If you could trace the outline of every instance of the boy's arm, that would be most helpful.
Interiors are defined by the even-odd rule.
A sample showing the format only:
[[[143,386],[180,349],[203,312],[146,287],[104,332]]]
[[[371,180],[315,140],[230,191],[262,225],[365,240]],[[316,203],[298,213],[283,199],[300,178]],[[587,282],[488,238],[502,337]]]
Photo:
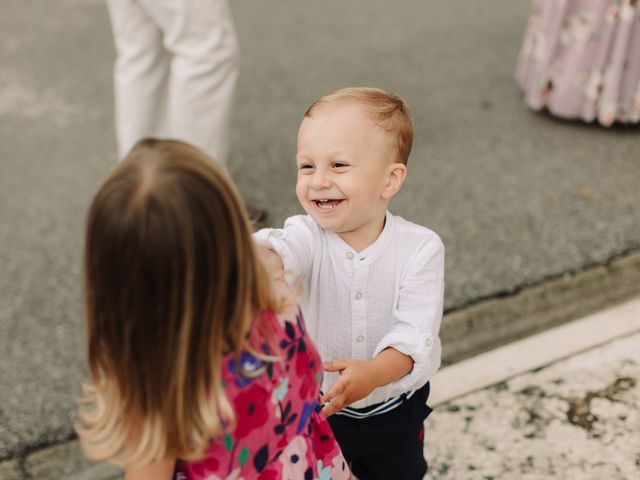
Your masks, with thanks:
[[[393,382],[407,374],[413,369],[413,360],[410,356],[406,355],[391,347],[381,352],[370,361],[378,379],[378,386],[383,386]]]
[[[324,370],[340,372],[340,378],[323,398],[323,402],[329,402],[324,409],[327,416],[352,403],[367,396],[373,389],[393,383],[404,391],[418,388],[424,384],[426,375],[438,368],[440,360],[440,350],[438,334],[442,313],[444,282],[444,248],[438,236],[433,233],[433,237],[422,245],[408,263],[408,267],[401,280],[398,303],[393,315],[393,324],[390,330],[380,341],[374,352],[374,358],[368,362],[350,359],[327,362]],[[432,357],[433,348],[439,349]]]
[[[301,215],[287,219],[283,229],[262,229],[252,235],[255,243],[277,254],[284,270],[288,273],[304,276],[310,269],[313,258],[314,233],[310,219]],[[260,255],[268,270],[277,269],[277,261],[273,258],[259,250]]]
[[[410,356],[404,354],[393,348],[386,348],[370,361],[362,361],[351,359],[324,362],[324,370],[340,373],[340,378],[323,397],[322,401],[327,403],[324,408],[325,416],[330,416],[339,410],[369,395],[375,388],[386,385],[406,375],[412,370],[414,362]]]
[[[405,390],[420,388],[439,367],[441,351],[439,332],[443,309],[444,279],[444,247],[439,237],[432,232],[433,236],[420,247],[409,261],[400,281],[398,302],[393,314],[393,323],[391,329],[381,340],[374,351],[374,357],[390,347],[410,357],[414,361],[412,371],[393,382],[395,387]]]

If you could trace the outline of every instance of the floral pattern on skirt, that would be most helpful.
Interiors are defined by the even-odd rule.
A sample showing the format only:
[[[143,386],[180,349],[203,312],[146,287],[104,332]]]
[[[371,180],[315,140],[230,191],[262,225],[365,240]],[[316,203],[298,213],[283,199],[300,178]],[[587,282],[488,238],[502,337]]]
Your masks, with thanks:
[[[177,462],[174,479],[179,480],[254,480],[346,480],[352,478],[349,469],[321,407],[320,390],[323,369],[320,356],[306,333],[302,317],[299,311],[279,319],[273,312],[263,312],[252,331],[251,342],[254,348],[272,356],[275,345],[281,361],[263,362],[247,351],[241,353],[238,369],[232,353],[224,358],[223,382],[226,394],[236,413],[236,426],[222,437],[211,441],[206,457],[198,462]],[[259,334],[260,326],[273,332],[272,338],[267,343]],[[261,372],[259,376],[244,376],[241,372]]]
[[[524,92],[527,105],[536,110],[546,108],[555,116],[568,119],[581,119],[587,122],[597,121],[605,127],[615,123],[640,123],[640,11],[637,0],[534,0],[516,71],[516,80]]]

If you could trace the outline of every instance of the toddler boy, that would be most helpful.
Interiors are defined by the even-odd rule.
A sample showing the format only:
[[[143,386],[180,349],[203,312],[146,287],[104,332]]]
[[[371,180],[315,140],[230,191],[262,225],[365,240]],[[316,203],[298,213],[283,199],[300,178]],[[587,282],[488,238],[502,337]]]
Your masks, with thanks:
[[[412,145],[413,129],[407,105],[400,97],[378,89],[359,87],[339,90],[316,101],[308,109],[299,129],[296,161],[298,170],[297,197],[307,214],[287,218],[283,229],[262,229],[254,235],[256,241],[274,251],[281,259],[284,270],[301,278],[305,286],[300,300],[307,327],[325,362],[326,374],[323,383],[325,411],[354,474],[361,479],[422,479],[428,469],[423,454],[423,422],[431,410],[426,404],[429,391],[429,380],[440,366],[441,346],[438,334],[442,315],[444,279],[444,249],[440,238],[432,231],[393,215],[388,210],[390,199],[400,190],[407,173],[407,162]]]

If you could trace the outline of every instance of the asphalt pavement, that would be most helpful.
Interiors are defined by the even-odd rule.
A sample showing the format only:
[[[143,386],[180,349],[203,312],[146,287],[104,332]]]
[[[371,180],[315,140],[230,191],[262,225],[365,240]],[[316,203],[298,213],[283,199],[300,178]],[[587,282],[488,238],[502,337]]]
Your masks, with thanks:
[[[302,114],[311,100],[338,87],[363,84],[383,87],[401,94],[413,108],[416,132],[408,180],[393,205],[393,212],[434,229],[443,237],[447,252],[446,310],[450,312],[513,295],[530,288],[600,267],[603,277],[617,272],[617,263],[640,251],[640,168],[640,133],[637,127],[608,129],[558,120],[527,110],[512,77],[529,7],[525,0],[449,0],[390,2],[379,0],[336,1],[285,0],[278,2],[234,1],[233,10],[241,46],[242,68],[234,116],[230,170],[247,202],[268,208],[273,226],[300,210],[295,199],[293,162],[296,130]],[[81,265],[83,226],[88,204],[100,180],[115,162],[111,73],[114,56],[106,9],[103,0],[3,0],[0,32],[0,459],[25,459],[32,452],[71,440],[76,397],[85,374],[81,290]]]

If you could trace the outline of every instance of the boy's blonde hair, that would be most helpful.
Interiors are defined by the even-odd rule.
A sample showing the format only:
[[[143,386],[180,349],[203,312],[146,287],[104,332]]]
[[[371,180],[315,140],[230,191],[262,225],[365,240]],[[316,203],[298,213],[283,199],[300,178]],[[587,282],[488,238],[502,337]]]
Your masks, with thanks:
[[[148,139],[139,143],[105,180],[92,202],[87,222],[85,253],[85,304],[88,340],[88,360],[92,384],[86,387],[84,402],[90,406],[82,410],[77,430],[87,455],[95,459],[140,465],[171,456],[186,460],[201,458],[207,449],[208,441],[234,425],[234,411],[224,393],[221,374],[223,354],[234,351],[237,363],[241,349],[247,348],[247,336],[260,311],[280,309],[254,247],[247,215],[235,187],[220,167],[200,150],[181,142]],[[268,335],[268,326],[257,324],[261,334]],[[262,359],[274,358],[263,354]]]
[[[393,136],[393,141],[391,147],[391,152],[396,162],[407,164],[412,147],[413,135],[413,125],[410,110],[405,101],[399,96],[382,89],[366,87],[351,87],[341,89],[320,98],[311,104],[305,113],[305,117],[310,117],[321,107],[335,103],[352,101],[364,106],[372,121],[381,128]]]

